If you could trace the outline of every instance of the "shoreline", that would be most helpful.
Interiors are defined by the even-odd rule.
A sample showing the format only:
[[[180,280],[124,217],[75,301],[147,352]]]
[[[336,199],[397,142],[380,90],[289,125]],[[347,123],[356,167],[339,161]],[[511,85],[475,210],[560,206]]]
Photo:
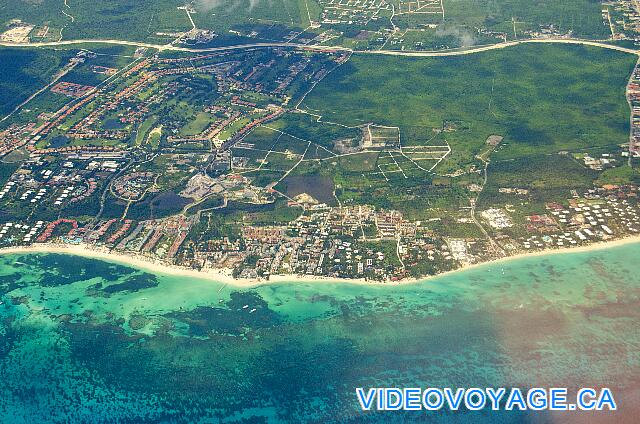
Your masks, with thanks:
[[[477,268],[496,265],[514,260],[570,253],[581,253],[602,250],[636,243],[640,243],[640,234],[627,237],[598,242],[583,246],[575,247],[568,247],[521,253],[492,260],[468,265],[438,274],[415,278],[407,278],[396,281],[382,281],[366,280],[362,278],[355,279],[289,274],[291,275],[272,275],[269,280],[261,279],[237,279],[232,277],[229,270],[220,269],[196,270],[167,264],[144,257],[115,253],[103,249],[99,249],[86,245],[39,244],[27,246],[0,248],[0,255],[21,254],[63,254],[101,260],[122,265],[129,266],[154,273],[164,275],[189,277],[213,281],[241,288],[249,288],[278,283],[306,283],[310,282],[324,284],[350,284],[374,286],[396,286],[417,284],[456,273],[462,272]]]

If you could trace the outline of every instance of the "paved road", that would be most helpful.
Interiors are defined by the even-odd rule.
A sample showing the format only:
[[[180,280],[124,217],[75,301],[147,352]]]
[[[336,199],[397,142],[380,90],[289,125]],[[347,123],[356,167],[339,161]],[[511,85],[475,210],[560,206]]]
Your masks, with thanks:
[[[576,39],[563,39],[534,39],[506,42],[489,45],[474,47],[462,50],[450,50],[430,52],[410,51],[391,51],[387,50],[369,51],[358,51],[354,53],[376,54],[387,55],[417,57],[441,57],[463,55],[472,54],[524,44],[538,43],[551,44],[562,44],[585,45],[609,49],[636,55],[640,55],[640,50],[632,49],[597,41]]]
[[[553,44],[564,44],[585,45],[609,49],[636,55],[640,55],[640,50],[623,47],[606,43],[601,41],[562,38],[534,39],[506,42],[463,49],[440,51],[404,51],[382,50],[366,50],[358,51],[338,46],[316,46],[291,43],[256,43],[206,48],[191,48],[167,44],[161,45],[134,41],[103,39],[92,39],[66,40],[54,42],[26,43],[14,43],[0,42],[0,46],[11,47],[49,47],[82,44],[93,44],[97,43],[138,47],[144,47],[161,51],[171,51],[199,53],[273,47],[294,48],[313,51],[324,51],[328,50],[353,52],[359,54],[370,54],[415,57],[441,57],[471,54],[514,46],[522,44],[538,43]]]

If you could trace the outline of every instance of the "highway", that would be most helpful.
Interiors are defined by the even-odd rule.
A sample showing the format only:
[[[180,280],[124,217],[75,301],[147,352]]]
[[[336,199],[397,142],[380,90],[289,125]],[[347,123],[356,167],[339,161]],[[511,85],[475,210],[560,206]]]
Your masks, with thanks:
[[[535,44],[539,43],[548,44],[561,44],[584,45],[609,49],[636,55],[640,55],[640,50],[632,49],[605,43],[598,41],[577,39],[559,38],[553,39],[533,39],[513,41],[475,47],[465,49],[422,52],[418,51],[392,51],[388,50],[366,51],[357,51],[353,53],[360,53],[372,54],[417,57],[442,57],[463,55],[472,54],[499,49],[525,44]]]
[[[48,47],[65,46],[81,44],[106,44],[148,48],[160,51],[172,51],[192,53],[201,53],[275,47],[293,48],[311,51],[345,51],[357,54],[369,54],[414,57],[442,57],[472,54],[526,44],[542,43],[547,44],[563,44],[584,45],[609,49],[640,56],[640,50],[609,44],[602,41],[564,38],[544,38],[542,39],[530,39],[506,42],[461,49],[437,51],[406,51],[384,50],[354,50],[339,46],[330,46],[308,45],[281,42],[256,43],[204,48],[192,48],[167,44],[163,45],[132,41],[108,39],[90,39],[66,40],[51,42],[27,43],[14,43],[0,42],[0,46],[7,47]]]

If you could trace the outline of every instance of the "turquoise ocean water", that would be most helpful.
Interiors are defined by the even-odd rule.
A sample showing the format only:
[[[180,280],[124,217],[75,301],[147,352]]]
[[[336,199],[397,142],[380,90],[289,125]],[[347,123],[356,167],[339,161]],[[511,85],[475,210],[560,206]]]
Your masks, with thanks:
[[[441,422],[445,423],[594,422],[638,422],[640,402],[640,243],[590,252],[548,255],[484,266],[411,285],[389,287],[300,282],[267,285],[252,289],[240,289],[210,281],[153,274],[118,264],[59,254],[0,255],[0,423],[205,422]],[[617,413],[484,412],[360,412],[355,394],[355,387],[399,387],[611,387],[620,407]]]

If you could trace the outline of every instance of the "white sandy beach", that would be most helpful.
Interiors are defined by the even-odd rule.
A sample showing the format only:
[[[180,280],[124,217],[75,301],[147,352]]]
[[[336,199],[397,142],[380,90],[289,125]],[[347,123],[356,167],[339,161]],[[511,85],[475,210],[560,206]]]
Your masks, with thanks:
[[[600,242],[578,247],[571,247],[524,253],[505,257],[490,261],[465,266],[433,276],[428,276],[417,279],[409,278],[397,281],[373,281],[362,279],[343,279],[328,277],[301,275],[272,275],[269,280],[259,279],[237,279],[232,277],[231,270],[215,269],[204,270],[200,271],[182,267],[170,265],[145,257],[114,253],[105,249],[96,248],[83,244],[77,245],[55,244],[37,244],[28,246],[4,248],[0,249],[0,254],[21,254],[54,253],[65,254],[97,259],[126,265],[160,274],[211,280],[239,287],[248,288],[266,284],[279,283],[313,282],[318,283],[340,283],[391,286],[422,283],[431,279],[464,271],[479,267],[495,265],[518,259],[568,253],[574,253],[594,251],[636,243],[640,243],[640,235]]]

